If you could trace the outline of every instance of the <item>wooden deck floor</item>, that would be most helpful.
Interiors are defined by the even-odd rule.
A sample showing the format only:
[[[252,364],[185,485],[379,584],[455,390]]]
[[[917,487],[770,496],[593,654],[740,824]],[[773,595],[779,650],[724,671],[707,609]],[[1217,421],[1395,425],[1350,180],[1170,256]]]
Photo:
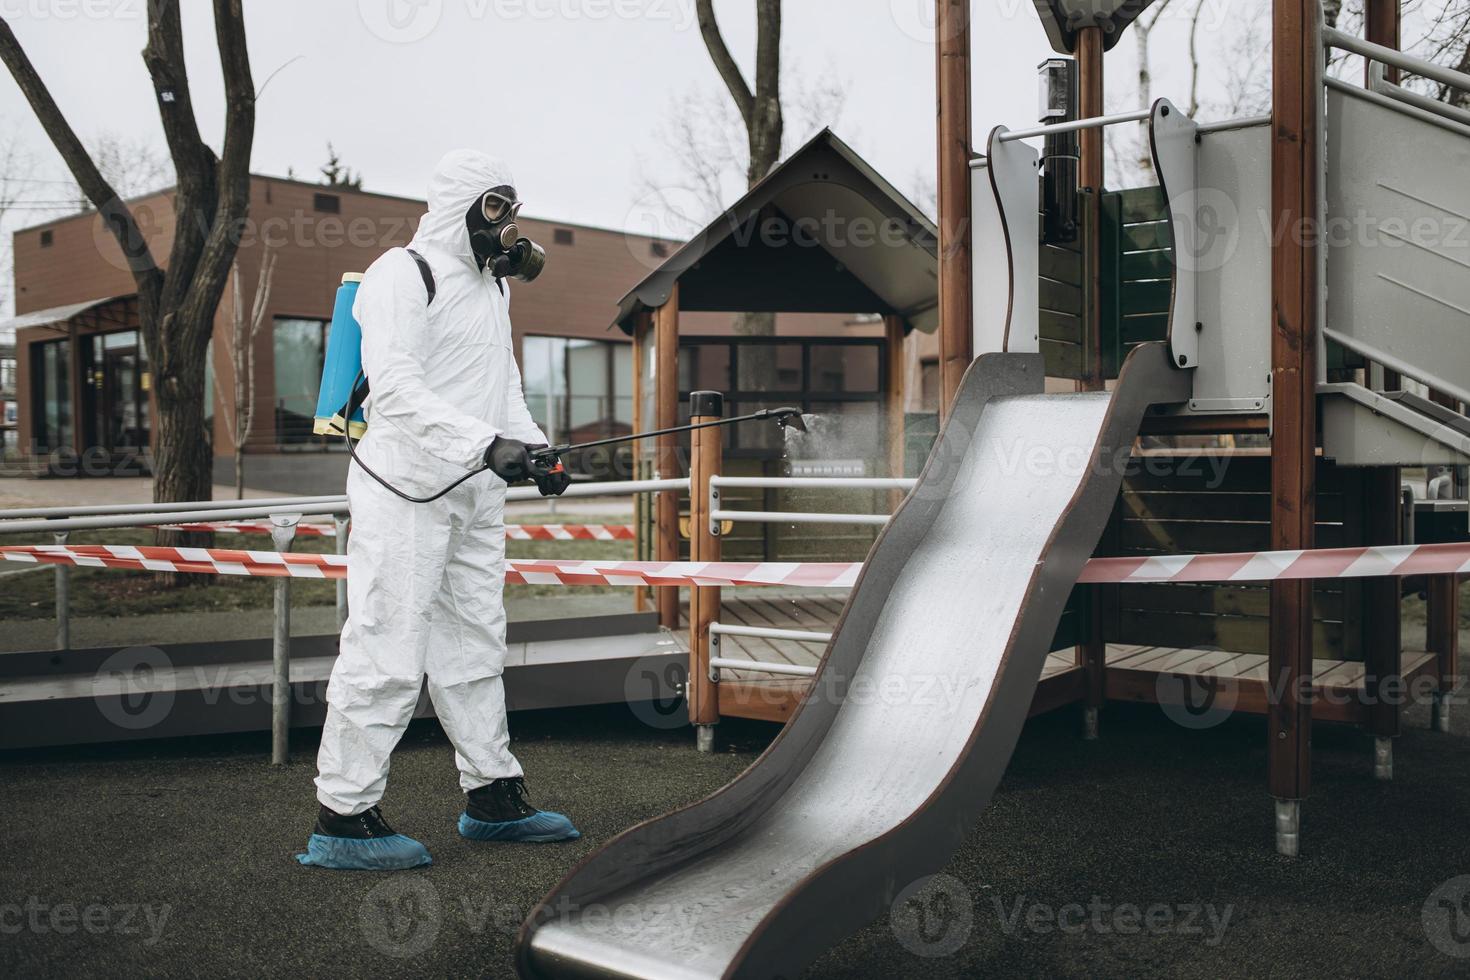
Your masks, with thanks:
[[[1212,650],[1109,644],[1106,657],[1108,699],[1154,703],[1160,696],[1158,677],[1164,675],[1210,678],[1235,692],[1237,711],[1264,712],[1269,660],[1265,655]],[[829,591],[796,593],[748,590],[737,596],[724,596],[719,621],[728,624],[831,633],[840,616],[847,594]],[[789,713],[809,682],[804,678],[778,675],[757,671],[727,670],[722,675],[720,698],[721,714],[782,720]],[[726,658],[816,667],[825,648],[824,643],[724,636],[719,656]],[[1072,649],[1050,653],[1041,673],[1034,713],[1075,701],[1082,691],[1081,674]],[[1363,662],[1319,659],[1314,662],[1313,685],[1320,692],[1356,694],[1365,690]],[[1435,655],[1420,651],[1404,651],[1401,672],[1406,681],[1436,671]],[[1316,716],[1329,720],[1355,720],[1362,700],[1349,697],[1326,701]],[[687,603],[681,610],[681,630],[688,631]]]

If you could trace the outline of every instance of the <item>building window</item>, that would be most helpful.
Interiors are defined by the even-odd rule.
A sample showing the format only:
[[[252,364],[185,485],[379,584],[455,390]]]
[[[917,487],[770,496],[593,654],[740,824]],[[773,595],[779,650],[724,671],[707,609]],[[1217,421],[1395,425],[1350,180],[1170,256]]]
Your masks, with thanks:
[[[34,439],[38,453],[72,449],[74,436],[70,376],[70,340],[58,340],[32,345],[32,356]]]
[[[45,248],[52,246],[54,239],[54,234],[51,229],[41,231],[39,237],[40,247]]]
[[[553,240],[556,245],[574,245],[574,233],[571,229],[561,228],[555,228],[553,234]]]
[[[273,339],[276,433],[278,443],[282,446],[312,444],[322,441],[313,434],[314,419],[322,372],[329,324],[325,321],[313,319],[279,318],[274,321]]]
[[[631,344],[557,337],[527,336],[523,342],[521,365],[527,406],[551,443],[585,441],[630,433],[632,420],[632,353]]]
[[[678,384],[681,402],[680,422],[687,421],[689,393],[696,390],[715,390],[726,394],[726,416],[747,414],[765,408],[790,405],[828,417],[833,422],[824,435],[824,450],[865,460],[873,457],[872,447],[883,444],[874,434],[886,379],[882,355],[884,341],[877,339],[798,338],[748,339],[685,337],[680,339]],[[773,458],[786,451],[784,434],[777,426],[745,426],[726,429],[724,441],[733,456]]]
[[[336,214],[341,213],[340,196],[318,192],[313,195],[313,206],[316,211],[323,213]]]

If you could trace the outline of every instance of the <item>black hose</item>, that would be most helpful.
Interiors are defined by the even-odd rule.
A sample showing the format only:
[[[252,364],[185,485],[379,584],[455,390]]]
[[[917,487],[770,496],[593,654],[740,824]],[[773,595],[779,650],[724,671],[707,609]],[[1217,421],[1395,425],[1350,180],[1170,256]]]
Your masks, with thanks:
[[[348,401],[342,412],[343,424],[343,435],[353,462],[383,487],[404,500],[412,503],[421,504],[431,503],[440,499],[469,479],[490,469],[488,463],[480,468],[468,472],[433,495],[425,497],[413,496],[394,486],[368,466],[357,454],[355,449],[356,441],[351,437],[350,430],[352,416],[360,406],[362,399],[366,394],[365,375],[360,372]]]

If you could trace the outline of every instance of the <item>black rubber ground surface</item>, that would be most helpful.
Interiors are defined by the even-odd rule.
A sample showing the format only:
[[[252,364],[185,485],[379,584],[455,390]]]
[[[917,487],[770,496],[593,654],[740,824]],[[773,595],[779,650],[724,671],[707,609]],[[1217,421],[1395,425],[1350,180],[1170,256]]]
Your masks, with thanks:
[[[1186,731],[1151,708],[1108,707],[1097,743],[1078,739],[1075,711],[1060,712],[1031,722],[996,798],[942,878],[813,965],[814,977],[1105,976],[1470,976],[1470,876],[1465,821],[1470,812],[1470,739],[1424,731],[1422,712],[1413,714],[1396,746],[1397,779],[1383,784],[1371,777],[1371,741],[1357,731],[1317,726],[1313,794],[1304,806],[1302,857],[1292,862],[1274,855],[1261,719],[1238,719],[1204,731]],[[0,861],[0,976],[506,976],[519,918],[571,864],[621,828],[714,789],[749,764],[774,729],[727,721],[717,755],[697,756],[688,729],[651,729],[620,707],[515,716],[512,726],[536,803],[572,814],[586,836],[561,845],[471,844],[453,832],[461,805],[451,751],[434,723],[415,723],[395,757],[385,811],[399,830],[422,839],[435,857],[431,868],[385,876],[300,868],[290,855],[303,846],[312,820],[313,736],[300,734],[293,766],[268,766],[264,737],[236,737],[0,756],[7,845]]]

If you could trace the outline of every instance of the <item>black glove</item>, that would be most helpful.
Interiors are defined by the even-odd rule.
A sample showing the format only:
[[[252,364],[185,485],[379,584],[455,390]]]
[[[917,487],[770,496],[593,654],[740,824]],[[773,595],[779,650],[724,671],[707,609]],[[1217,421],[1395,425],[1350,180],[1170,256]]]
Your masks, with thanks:
[[[514,483],[531,478],[533,474],[533,462],[528,450],[528,445],[521,441],[497,436],[487,450],[484,457],[486,465],[507,483]]]
[[[560,496],[568,487],[572,481],[570,475],[558,457],[542,457],[533,459],[533,477],[542,496]]]

